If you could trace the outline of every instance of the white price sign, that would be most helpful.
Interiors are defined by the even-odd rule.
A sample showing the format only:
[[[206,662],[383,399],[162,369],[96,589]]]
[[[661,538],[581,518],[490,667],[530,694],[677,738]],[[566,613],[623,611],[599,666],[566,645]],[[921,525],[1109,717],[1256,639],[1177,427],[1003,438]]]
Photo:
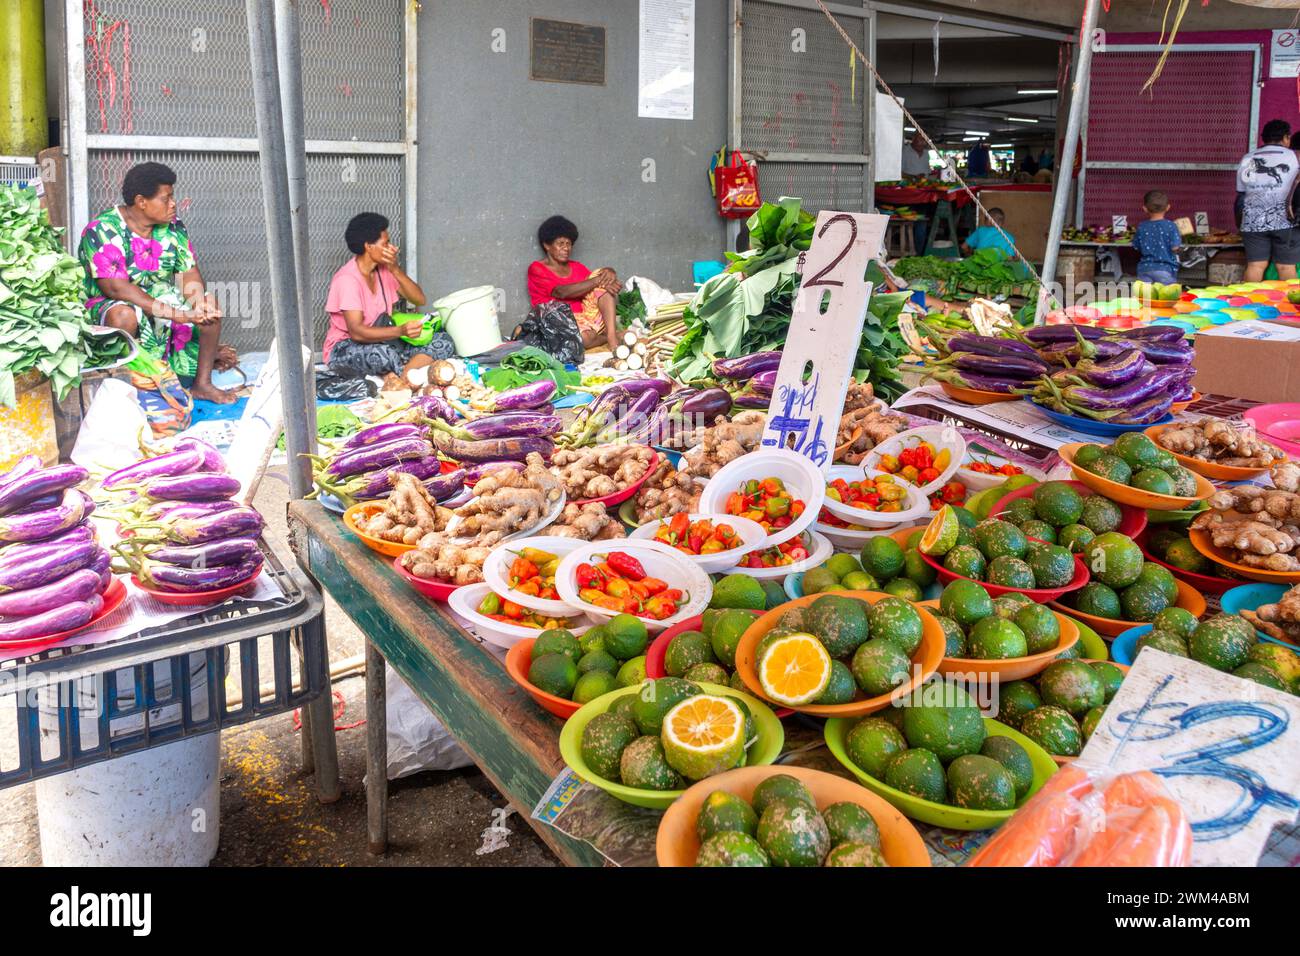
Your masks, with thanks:
[[[1208,219],[1208,213],[1199,211],[1194,214],[1195,230],[1197,235],[1207,235],[1210,230]]]
[[[1117,215],[1112,217],[1112,234],[1118,235],[1128,230],[1127,215]]]

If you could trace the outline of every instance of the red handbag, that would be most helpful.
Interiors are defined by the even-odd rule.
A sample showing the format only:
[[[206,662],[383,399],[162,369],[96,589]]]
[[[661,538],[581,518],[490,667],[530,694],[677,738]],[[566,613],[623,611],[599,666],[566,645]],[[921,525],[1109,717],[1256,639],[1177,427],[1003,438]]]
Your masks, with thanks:
[[[715,196],[719,215],[725,218],[746,219],[759,209],[761,198],[758,181],[758,171],[756,165],[746,161],[740,152],[732,152],[731,165],[719,167],[715,172],[716,188]]]

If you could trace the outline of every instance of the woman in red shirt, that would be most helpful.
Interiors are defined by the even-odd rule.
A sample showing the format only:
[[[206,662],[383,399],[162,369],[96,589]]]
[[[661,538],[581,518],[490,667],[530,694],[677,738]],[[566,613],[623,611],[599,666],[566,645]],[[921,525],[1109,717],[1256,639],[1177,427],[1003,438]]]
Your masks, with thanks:
[[[615,311],[617,295],[622,288],[613,269],[605,267],[592,271],[570,257],[578,236],[576,225],[559,215],[548,218],[538,229],[538,238],[545,254],[542,260],[534,262],[529,266],[527,280],[531,304],[535,306],[554,301],[562,302],[570,306],[586,347],[595,347],[604,342],[612,352],[618,345]]]

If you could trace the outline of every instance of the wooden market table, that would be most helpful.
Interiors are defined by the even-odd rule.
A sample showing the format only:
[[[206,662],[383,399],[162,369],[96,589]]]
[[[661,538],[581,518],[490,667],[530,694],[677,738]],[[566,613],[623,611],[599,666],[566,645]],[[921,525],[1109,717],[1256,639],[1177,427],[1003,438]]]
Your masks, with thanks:
[[[507,675],[503,662],[456,623],[444,605],[423,597],[397,575],[391,560],[368,549],[347,530],[340,517],[315,502],[298,500],[289,504],[289,539],[302,565],[338,602],[367,640],[366,681],[368,841],[372,853],[383,853],[387,845],[386,706],[384,660],[391,664],[510,803],[563,862],[572,865],[603,865],[604,859],[594,847],[530,818],[535,806],[565,765],[557,746],[562,721],[542,709]]]

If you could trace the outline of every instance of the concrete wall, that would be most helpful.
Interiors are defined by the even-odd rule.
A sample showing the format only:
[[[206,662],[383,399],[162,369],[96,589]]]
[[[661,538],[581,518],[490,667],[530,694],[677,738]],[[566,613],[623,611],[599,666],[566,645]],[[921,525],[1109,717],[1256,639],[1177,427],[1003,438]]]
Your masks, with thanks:
[[[726,230],[713,209],[706,176],[710,154],[726,142],[727,25],[725,0],[696,0],[695,118],[690,122],[637,118],[638,0],[477,0],[473,3],[425,2],[419,25],[419,280],[432,299],[464,287],[490,283],[506,290],[505,331],[527,311],[525,268],[539,256],[536,228],[547,215],[561,213],[577,223],[581,236],[574,255],[591,268],[610,265],[622,276],[641,273],[677,290],[690,290],[692,261],[720,258]],[[606,26],[606,86],[537,82],[529,79],[529,15]],[[492,52],[493,29],[505,30],[506,52]],[[654,160],[655,182],[643,182],[643,161]]]

